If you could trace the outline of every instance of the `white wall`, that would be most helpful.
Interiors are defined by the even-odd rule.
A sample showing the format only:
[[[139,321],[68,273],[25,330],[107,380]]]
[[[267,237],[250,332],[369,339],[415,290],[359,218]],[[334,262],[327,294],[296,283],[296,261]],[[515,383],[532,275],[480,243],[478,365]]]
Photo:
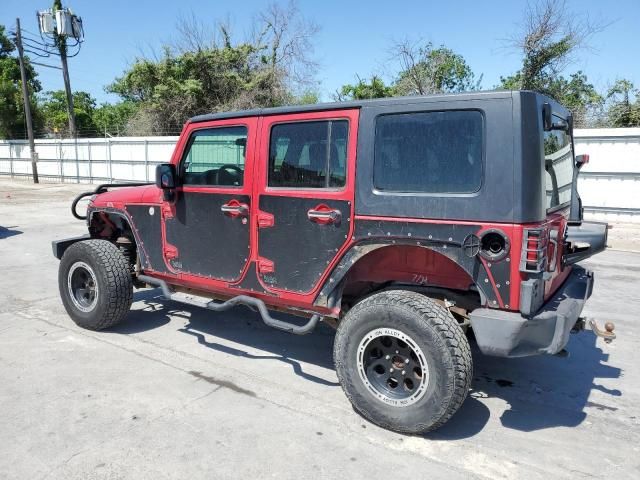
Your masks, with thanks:
[[[585,207],[585,214],[592,218],[612,222],[629,222],[640,223],[640,128],[619,129],[587,129],[575,130],[576,154],[589,154],[589,162],[581,171],[578,188]]]
[[[36,140],[36,150],[39,155],[38,168],[39,174],[43,179],[72,182],[147,181],[154,181],[155,164],[169,162],[178,136],[166,137],[130,137],[79,139],[76,144],[73,140]],[[589,153],[591,162],[583,168],[579,183],[579,188],[587,217],[613,222],[618,221],[640,223],[640,128],[622,129],[585,129],[575,130],[576,154]],[[0,141],[0,176],[29,177],[31,172],[28,141]]]

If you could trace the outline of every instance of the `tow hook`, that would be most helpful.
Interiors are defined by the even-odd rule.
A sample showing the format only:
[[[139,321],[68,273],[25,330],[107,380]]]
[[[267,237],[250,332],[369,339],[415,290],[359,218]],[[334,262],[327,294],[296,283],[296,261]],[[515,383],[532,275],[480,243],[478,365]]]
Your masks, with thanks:
[[[588,319],[588,323],[591,330],[599,337],[603,338],[606,343],[610,343],[616,338],[616,334],[614,333],[615,325],[611,322],[606,322],[604,326],[604,330],[600,329],[595,319]]]

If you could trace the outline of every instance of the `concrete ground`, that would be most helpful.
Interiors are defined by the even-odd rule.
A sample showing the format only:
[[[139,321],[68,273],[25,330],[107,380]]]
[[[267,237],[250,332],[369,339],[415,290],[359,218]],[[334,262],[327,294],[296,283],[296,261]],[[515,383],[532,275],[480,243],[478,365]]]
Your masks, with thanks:
[[[636,323],[640,304],[640,253],[609,250],[585,263],[596,272],[596,288],[585,315],[616,322],[619,338],[608,346],[588,331],[571,337],[569,358],[537,357],[509,360],[484,357],[474,352],[475,377],[470,395],[459,412],[440,430],[422,437],[400,435],[377,428],[355,413],[340,389],[332,365],[332,330],[324,325],[309,336],[299,337],[266,328],[252,311],[240,308],[226,314],[215,314],[160,300],[155,290],[137,291],[133,308],[126,322],[113,330],[99,333],[78,329],[66,314],[57,295],[57,260],[52,256],[49,241],[83,233],[84,225],[70,216],[69,206],[74,193],[87,187],[46,185],[36,187],[0,179],[0,478],[159,478],[382,478],[392,474],[398,478],[640,478],[640,376],[637,365],[640,337]]]

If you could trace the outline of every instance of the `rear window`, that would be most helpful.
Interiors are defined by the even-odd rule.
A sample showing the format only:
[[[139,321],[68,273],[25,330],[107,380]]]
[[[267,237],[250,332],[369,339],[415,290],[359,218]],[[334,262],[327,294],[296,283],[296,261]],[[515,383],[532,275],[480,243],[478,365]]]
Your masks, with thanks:
[[[471,193],[479,191],[482,181],[483,145],[483,115],[478,111],[444,111],[386,115],[378,117],[376,122],[374,160],[374,185],[377,190],[396,192],[438,193]]]
[[[546,176],[546,206],[548,210],[569,203],[571,199],[571,191],[573,175],[573,153],[571,147],[571,138],[568,132],[558,130],[555,130],[544,133],[544,155]]]

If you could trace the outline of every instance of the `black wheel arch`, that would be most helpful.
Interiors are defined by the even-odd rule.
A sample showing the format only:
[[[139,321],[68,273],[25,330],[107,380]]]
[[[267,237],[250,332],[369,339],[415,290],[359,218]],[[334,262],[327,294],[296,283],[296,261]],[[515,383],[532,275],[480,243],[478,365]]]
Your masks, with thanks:
[[[400,246],[412,246],[427,250],[443,256],[453,262],[468,274],[472,280],[481,299],[481,303],[490,305],[496,301],[496,294],[489,281],[486,268],[479,258],[468,257],[464,254],[461,244],[457,245],[453,242],[435,244],[418,240],[394,239],[379,238],[370,241],[357,243],[347,250],[326,279],[314,301],[314,306],[334,309],[341,306],[341,302],[345,285],[348,275],[357,264],[373,252],[385,248],[392,248]],[[389,285],[381,285],[381,291]]]

